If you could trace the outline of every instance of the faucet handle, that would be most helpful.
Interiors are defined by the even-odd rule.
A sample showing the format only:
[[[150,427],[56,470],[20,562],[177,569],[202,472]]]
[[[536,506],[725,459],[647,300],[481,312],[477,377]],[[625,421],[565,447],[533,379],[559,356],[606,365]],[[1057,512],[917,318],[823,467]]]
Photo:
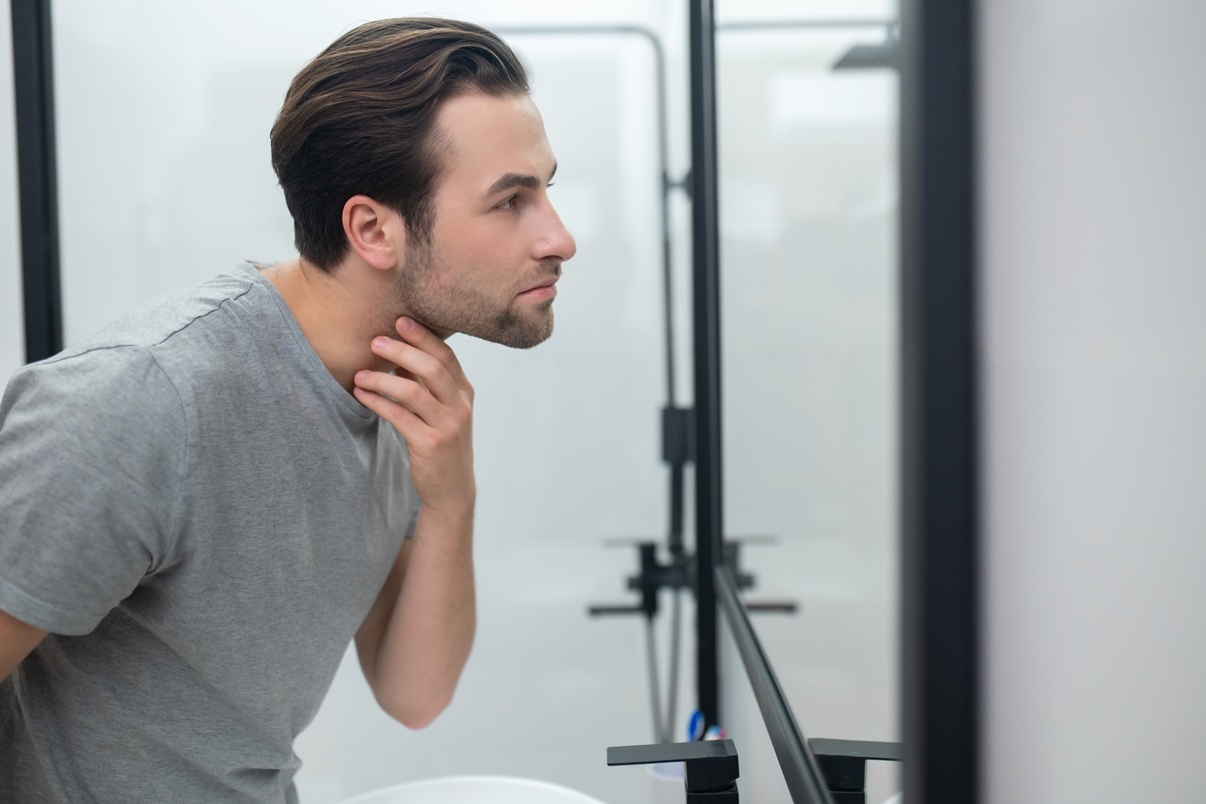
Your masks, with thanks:
[[[646,745],[616,746],[607,748],[607,764],[611,766],[676,762],[685,762],[685,785],[689,801],[693,794],[732,794],[723,796],[707,797],[706,801],[727,802],[737,802],[736,780],[739,775],[738,758],[734,743],[730,739],[678,743],[662,743]]]
[[[872,760],[903,761],[902,744],[895,742],[884,742],[813,738],[807,741],[814,755],[827,787],[836,801],[865,802],[866,762]]]

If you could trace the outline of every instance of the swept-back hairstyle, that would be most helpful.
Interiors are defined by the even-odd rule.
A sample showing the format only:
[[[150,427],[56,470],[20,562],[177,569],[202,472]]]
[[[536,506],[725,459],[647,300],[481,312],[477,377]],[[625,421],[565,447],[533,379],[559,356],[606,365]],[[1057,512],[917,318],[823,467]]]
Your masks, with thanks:
[[[328,272],[342,259],[348,247],[341,220],[344,203],[353,195],[364,194],[398,211],[404,219],[409,237],[421,243],[429,242],[434,213],[432,198],[442,167],[443,148],[434,124],[440,102],[455,95],[474,91],[496,96],[529,92],[526,72],[509,46],[489,30],[469,23],[435,18],[402,18],[366,23],[345,33],[304,67],[292,82],[270,135],[272,162],[294,221],[295,244],[302,257]]]

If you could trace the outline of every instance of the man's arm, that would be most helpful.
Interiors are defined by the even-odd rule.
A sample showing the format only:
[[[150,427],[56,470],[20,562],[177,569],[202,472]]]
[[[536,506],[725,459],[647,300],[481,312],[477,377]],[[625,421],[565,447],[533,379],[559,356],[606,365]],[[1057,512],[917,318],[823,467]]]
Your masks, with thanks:
[[[412,729],[424,728],[448,706],[470,651],[476,626],[471,537],[471,522],[443,521],[425,511],[420,514],[415,535],[404,543],[397,561],[373,607],[355,638],[361,666],[383,710]]]
[[[6,679],[16,667],[40,642],[47,635],[47,631],[35,627],[15,618],[0,609],[0,680]]]
[[[397,374],[363,371],[356,376],[356,398],[395,427],[408,444],[412,479],[423,504],[413,537],[405,543],[384,586],[356,636],[358,655],[366,677],[384,711],[411,728],[428,726],[449,703],[471,649],[476,624],[472,548],[475,490],[471,436],[473,392],[452,349],[422,326],[403,317],[396,327],[403,340],[377,339],[372,351],[399,366]]]

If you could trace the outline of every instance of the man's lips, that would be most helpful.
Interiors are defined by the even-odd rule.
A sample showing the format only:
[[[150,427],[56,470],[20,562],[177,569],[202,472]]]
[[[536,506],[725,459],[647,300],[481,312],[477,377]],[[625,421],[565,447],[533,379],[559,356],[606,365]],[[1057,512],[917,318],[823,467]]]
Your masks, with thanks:
[[[555,284],[558,278],[552,278],[519,294],[518,297],[527,299],[544,300],[555,298],[557,291]]]

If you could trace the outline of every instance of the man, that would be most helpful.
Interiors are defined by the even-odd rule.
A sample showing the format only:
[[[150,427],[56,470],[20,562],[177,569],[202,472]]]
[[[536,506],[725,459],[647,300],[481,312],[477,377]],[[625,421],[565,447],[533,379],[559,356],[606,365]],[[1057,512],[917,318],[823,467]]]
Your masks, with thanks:
[[[506,44],[480,27],[434,18],[366,23],[339,38],[295,77],[271,134],[272,158],[294,223],[299,259],[269,267],[246,265],[186,292],[156,300],[82,345],[14,374],[0,405],[0,678],[0,801],[294,801],[292,740],[312,719],[353,636],[364,673],[384,711],[411,728],[423,728],[447,706],[467,658],[475,629],[471,534],[475,494],[471,431],[473,391],[445,338],[457,331],[516,347],[532,347],[552,334],[554,285],[576,246],[546,194],[556,165],[522,67]]]

